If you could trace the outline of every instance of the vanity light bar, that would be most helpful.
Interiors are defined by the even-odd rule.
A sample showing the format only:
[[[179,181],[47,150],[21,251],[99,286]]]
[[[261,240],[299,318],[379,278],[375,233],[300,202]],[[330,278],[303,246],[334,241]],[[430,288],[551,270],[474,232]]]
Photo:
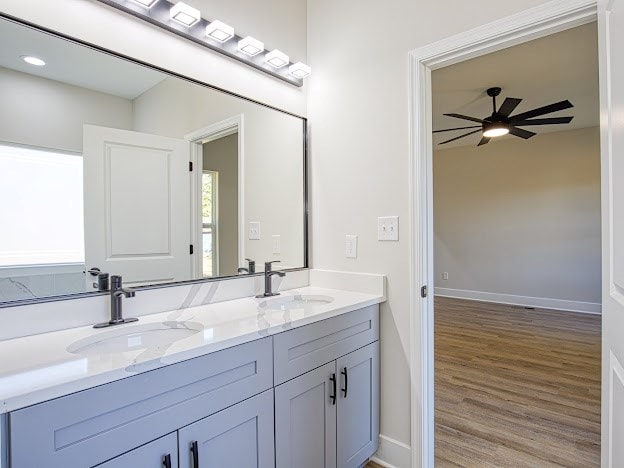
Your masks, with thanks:
[[[263,42],[249,36],[242,37],[235,34],[234,28],[218,20],[208,21],[202,18],[200,11],[183,2],[175,2],[171,0],[97,0],[100,2],[125,12],[202,46],[220,53],[265,73],[299,87],[303,86],[303,77],[308,76],[311,68],[302,63],[290,64],[288,56],[279,50],[265,51]],[[191,3],[199,0],[186,0]]]
[[[215,20],[209,24],[206,28],[206,35],[211,38],[219,42],[224,42],[234,37],[234,28],[218,20]]]
[[[180,1],[173,6],[170,10],[170,18],[175,21],[185,26],[190,27],[196,24],[201,19],[201,15],[200,11]]]

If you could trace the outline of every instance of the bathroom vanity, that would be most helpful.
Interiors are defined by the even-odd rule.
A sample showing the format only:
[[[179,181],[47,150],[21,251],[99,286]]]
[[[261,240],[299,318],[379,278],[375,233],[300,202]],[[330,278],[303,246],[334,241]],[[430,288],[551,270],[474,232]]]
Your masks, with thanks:
[[[113,331],[85,329],[56,332],[29,338],[48,344],[49,373],[78,358],[87,361],[82,375],[67,376],[66,381],[33,391],[24,381],[23,393],[19,393],[16,382],[28,372],[1,378],[15,389],[12,396],[1,395],[6,412],[8,467],[187,467],[359,467],[377,450],[379,398],[379,296],[307,287],[269,300],[249,298],[145,317],[137,324],[121,325]],[[138,350],[132,347],[159,327],[192,331],[172,344],[154,343]],[[21,338],[0,343],[1,353],[19,349]],[[108,381],[73,393],[71,389],[89,386],[89,381]],[[71,339],[62,352],[57,348],[64,339]],[[47,399],[64,391],[68,394]]]

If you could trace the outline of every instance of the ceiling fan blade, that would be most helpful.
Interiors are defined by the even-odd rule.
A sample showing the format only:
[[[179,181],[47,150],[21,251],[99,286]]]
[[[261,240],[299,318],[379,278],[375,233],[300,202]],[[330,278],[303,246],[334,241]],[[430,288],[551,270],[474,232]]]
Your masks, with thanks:
[[[523,129],[517,128],[513,126],[510,126],[509,131],[509,133],[516,136],[524,139],[528,139],[536,135],[536,133]]]
[[[574,107],[568,100],[564,100],[550,105],[535,109],[510,117],[511,124],[515,124],[515,122],[524,121],[531,118],[547,114]]]
[[[503,115],[501,116],[507,117],[513,112],[523,99],[515,98],[511,98],[507,97],[498,111],[498,114]]]
[[[480,129],[462,135],[448,140],[441,143],[439,144],[441,145],[449,143],[467,136],[483,131]]]
[[[451,113],[449,114],[443,114],[443,115],[461,119],[472,121],[480,123],[484,123],[485,122],[481,119],[480,119],[473,117],[461,115],[459,114]]]
[[[536,119],[520,121],[514,123],[514,126],[541,125],[563,124],[567,124],[572,121],[573,117],[555,117],[557,118],[552,118]]]
[[[490,138],[483,136],[479,143],[478,142],[478,146],[481,146],[486,144],[489,143],[489,142],[491,138]]]
[[[481,125],[477,126],[472,126],[462,127],[447,129],[438,130],[434,130],[433,133],[437,133],[451,131],[467,129],[479,128],[483,128],[482,127]]]

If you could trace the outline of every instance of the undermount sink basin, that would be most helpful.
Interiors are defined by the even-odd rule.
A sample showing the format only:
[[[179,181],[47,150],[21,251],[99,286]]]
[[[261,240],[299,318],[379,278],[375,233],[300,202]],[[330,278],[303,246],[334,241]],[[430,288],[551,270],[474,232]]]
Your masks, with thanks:
[[[203,326],[193,322],[163,322],[128,326],[124,326],[76,341],[67,348],[68,352],[75,354],[89,354],[112,353],[141,350],[165,346],[189,337],[203,330]]]
[[[318,295],[295,295],[291,296],[286,296],[265,300],[259,304],[259,308],[270,310],[279,310],[310,309],[331,303],[334,299],[330,296]]]

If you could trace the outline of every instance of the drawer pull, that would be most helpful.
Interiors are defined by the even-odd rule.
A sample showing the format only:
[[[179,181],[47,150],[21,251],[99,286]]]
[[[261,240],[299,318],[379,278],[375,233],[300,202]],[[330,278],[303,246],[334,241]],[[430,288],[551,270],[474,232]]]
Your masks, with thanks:
[[[170,454],[166,454],[163,458],[163,467],[166,468],[170,468],[172,467],[171,462],[171,456]]]
[[[336,383],[336,374],[332,373],[330,378],[330,382],[332,382],[332,394],[330,394],[330,398],[332,401],[332,405],[336,405],[336,392],[337,388]]]
[[[199,461],[198,442],[194,440],[191,444],[191,448],[190,449],[192,454],[193,460],[193,468],[199,468]]]
[[[341,373],[344,377],[344,381],[345,385],[343,390],[342,388],[342,392],[344,393],[344,398],[348,397],[347,396],[348,388],[348,372],[347,367],[344,367],[342,372]]]

